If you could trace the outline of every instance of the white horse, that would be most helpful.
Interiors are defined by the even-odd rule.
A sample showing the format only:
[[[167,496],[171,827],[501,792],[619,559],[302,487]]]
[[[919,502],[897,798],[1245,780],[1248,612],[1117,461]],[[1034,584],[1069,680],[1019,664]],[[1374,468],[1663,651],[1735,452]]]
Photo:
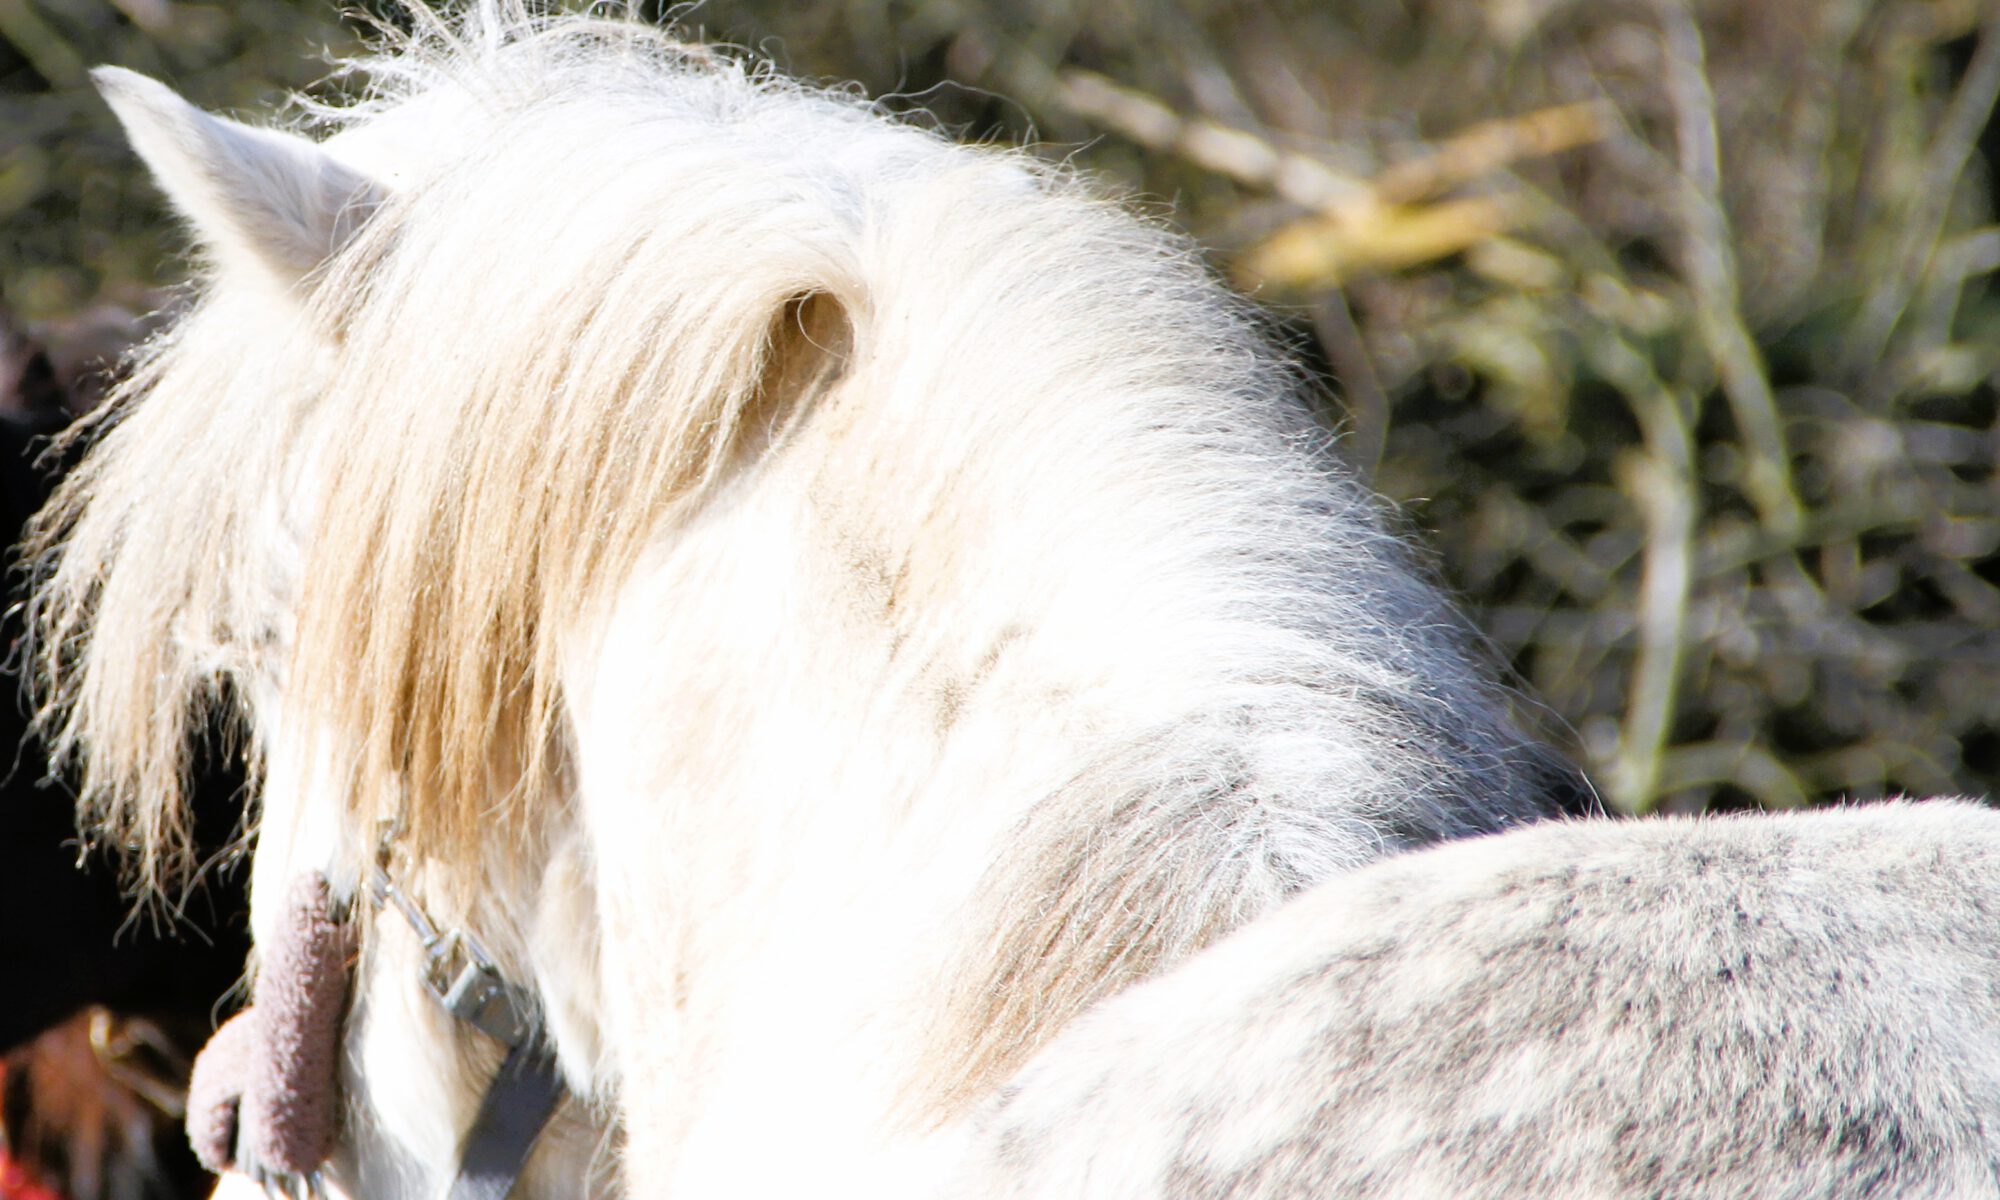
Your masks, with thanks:
[[[1454,613],[1307,416],[1299,378],[1181,242],[1025,155],[969,147],[623,21],[539,19],[490,3],[453,27],[417,15],[421,33],[368,64],[372,98],[320,116],[324,141],[203,115],[151,80],[106,70],[99,83],[206,257],[199,291],[95,426],[89,454],[42,521],[37,627],[52,730],[82,771],[85,815],[136,850],[144,882],[163,885],[187,864],[179,782],[192,715],[225,693],[239,709],[261,779],[252,926],[268,942],[292,877],[323,871],[363,928],[343,1072],[350,1113],[324,1183],[357,1196],[431,1195],[441,1186],[499,1050],[439,1014],[420,984],[412,932],[362,896],[377,853],[437,921],[472,931],[526,987],[574,1097],[516,1194],[936,1195],[975,1142],[979,1104],[1080,1012],[1312,887],[1399,848],[1524,823],[1555,810],[1564,774],[1517,726]]]

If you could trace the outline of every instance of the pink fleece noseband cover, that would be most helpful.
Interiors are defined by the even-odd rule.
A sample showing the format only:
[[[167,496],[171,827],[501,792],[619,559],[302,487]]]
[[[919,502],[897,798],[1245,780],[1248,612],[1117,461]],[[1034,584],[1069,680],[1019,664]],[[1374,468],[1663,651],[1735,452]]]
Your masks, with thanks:
[[[347,926],[335,917],[325,876],[313,872],[295,880],[287,894],[281,925],[265,949],[252,1004],[220,1027],[195,1060],[189,1091],[186,1129],[198,1158],[210,1171],[247,1170],[255,1174],[311,1175],[330,1153],[339,1114],[337,1076],[341,1023],[348,990],[352,940]]]

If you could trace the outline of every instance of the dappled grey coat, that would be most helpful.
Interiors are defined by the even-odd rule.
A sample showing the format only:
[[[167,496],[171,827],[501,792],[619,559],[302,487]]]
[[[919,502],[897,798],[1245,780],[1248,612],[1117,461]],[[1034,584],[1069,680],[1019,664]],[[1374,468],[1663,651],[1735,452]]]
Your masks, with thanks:
[[[2000,814],[1942,801],[1784,816],[1551,824],[1406,855],[1327,883],[1173,972],[1110,1001],[1059,1036],[984,1112],[972,1194],[982,1197],[1602,1197],[1963,1197],[2000,1195]]]

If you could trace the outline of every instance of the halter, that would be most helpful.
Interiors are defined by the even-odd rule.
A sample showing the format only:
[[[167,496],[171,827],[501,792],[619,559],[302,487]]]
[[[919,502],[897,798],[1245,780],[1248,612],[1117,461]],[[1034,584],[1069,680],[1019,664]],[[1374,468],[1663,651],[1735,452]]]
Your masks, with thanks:
[[[477,1116],[462,1142],[448,1200],[504,1200],[521,1173],[543,1129],[566,1092],[552,1052],[537,1035],[532,992],[507,979],[481,943],[463,928],[441,932],[416,901],[395,885],[387,870],[390,846],[385,836],[369,885],[376,907],[386,904],[398,911],[415,932],[425,953],[420,977],[425,989],[451,1017],[507,1047],[508,1054],[484,1093]]]
[[[203,1165],[214,1171],[241,1170],[268,1193],[304,1198],[325,1194],[320,1172],[333,1138],[340,1015],[351,991],[352,926],[338,917],[325,876],[313,871],[295,879],[284,899],[284,915],[261,971],[255,1001],[217,1030],[194,1062],[187,1105],[188,1137]],[[447,1200],[504,1200],[520,1175],[539,1135],[565,1094],[553,1054],[538,1035],[533,993],[507,979],[483,944],[464,930],[441,932],[417,902],[394,883],[388,871],[391,838],[385,836],[368,884],[376,907],[392,906],[408,921],[423,947],[421,983],[447,1014],[507,1047],[507,1056],[484,1093],[477,1116],[462,1140]]]

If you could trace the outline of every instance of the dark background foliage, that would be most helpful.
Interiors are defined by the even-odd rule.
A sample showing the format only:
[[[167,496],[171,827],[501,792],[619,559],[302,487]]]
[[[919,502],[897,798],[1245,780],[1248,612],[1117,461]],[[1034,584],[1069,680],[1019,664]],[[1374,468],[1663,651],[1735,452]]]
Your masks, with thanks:
[[[1991,0],[1266,0],[718,0],[676,12],[691,33],[739,44],[800,75],[848,82],[968,137],[1031,141],[1171,210],[1329,381],[1329,415],[1346,424],[1348,449],[1438,546],[1440,566],[1592,769],[1610,806],[1627,811],[1782,805],[1893,793],[1990,793],[2000,776],[2000,410],[2000,226],[1995,223],[2000,7]],[[154,73],[210,108],[260,111],[329,74],[327,56],[352,48],[358,24],[320,1],[0,0],[0,298],[72,367],[116,345],[182,270],[177,238],[82,74],[99,61]]]

